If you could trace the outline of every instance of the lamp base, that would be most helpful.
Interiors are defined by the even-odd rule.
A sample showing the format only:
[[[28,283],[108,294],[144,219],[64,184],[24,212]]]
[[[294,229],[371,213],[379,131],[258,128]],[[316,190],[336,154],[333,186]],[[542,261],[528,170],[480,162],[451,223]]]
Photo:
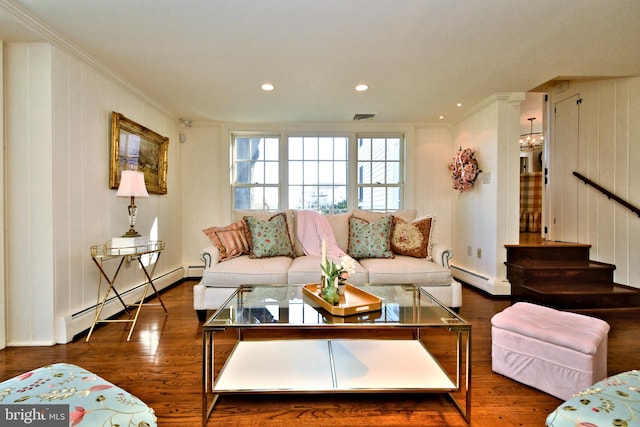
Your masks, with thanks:
[[[113,237],[110,241],[110,247],[120,249],[130,248],[149,245],[149,237],[143,236],[138,237]]]
[[[122,237],[142,237],[140,236],[142,235],[132,228],[131,229],[121,236]]]

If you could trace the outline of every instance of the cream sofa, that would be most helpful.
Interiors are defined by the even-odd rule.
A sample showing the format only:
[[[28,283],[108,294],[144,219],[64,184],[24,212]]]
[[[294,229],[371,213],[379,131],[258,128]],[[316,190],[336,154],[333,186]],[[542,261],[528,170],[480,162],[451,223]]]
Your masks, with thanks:
[[[201,252],[201,258],[205,264],[202,280],[194,287],[194,308],[200,320],[205,320],[207,310],[215,310],[227,300],[237,286],[244,284],[296,284],[317,283],[320,278],[320,256],[304,256],[302,245],[296,236],[296,210],[285,211],[289,235],[294,246],[295,257],[250,258],[248,254],[220,262],[220,252],[214,245],[204,248]],[[452,253],[450,249],[442,245],[432,244],[430,253],[431,259],[397,255],[390,259],[371,258],[359,260],[356,264],[356,272],[348,279],[352,284],[378,283],[417,284],[447,306],[457,310],[461,305],[461,285],[452,278],[449,263]],[[343,251],[348,252],[349,236],[349,219],[352,215],[370,221],[378,219],[385,214],[366,211],[354,211],[349,213],[330,215],[325,215],[335,235],[337,244]],[[234,222],[246,216],[253,216],[265,220],[276,214],[273,212],[235,211]],[[416,211],[403,211],[393,213],[409,222],[416,218]]]

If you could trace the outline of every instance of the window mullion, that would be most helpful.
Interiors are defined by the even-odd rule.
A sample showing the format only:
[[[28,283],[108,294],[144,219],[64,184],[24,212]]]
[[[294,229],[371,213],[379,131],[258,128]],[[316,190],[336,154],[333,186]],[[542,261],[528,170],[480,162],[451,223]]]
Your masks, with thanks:
[[[288,209],[289,205],[289,188],[288,184],[289,180],[288,178],[289,172],[288,166],[289,162],[288,149],[288,141],[289,135],[285,133],[280,134],[279,153],[280,162],[279,171],[279,202],[282,209]]]
[[[349,211],[357,209],[358,205],[358,195],[360,190],[358,184],[358,177],[359,173],[358,162],[358,139],[356,133],[350,133],[348,136],[348,162],[347,197],[348,201],[347,206]]]

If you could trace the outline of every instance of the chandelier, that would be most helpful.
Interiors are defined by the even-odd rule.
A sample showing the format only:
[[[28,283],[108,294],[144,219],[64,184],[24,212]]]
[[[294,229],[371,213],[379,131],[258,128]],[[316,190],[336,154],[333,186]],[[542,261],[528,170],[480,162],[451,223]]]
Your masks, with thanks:
[[[520,150],[523,151],[534,151],[534,150],[542,147],[544,138],[542,132],[534,133],[533,130],[533,121],[537,119],[535,117],[527,119],[530,121],[530,133],[521,135],[519,142],[520,142]]]

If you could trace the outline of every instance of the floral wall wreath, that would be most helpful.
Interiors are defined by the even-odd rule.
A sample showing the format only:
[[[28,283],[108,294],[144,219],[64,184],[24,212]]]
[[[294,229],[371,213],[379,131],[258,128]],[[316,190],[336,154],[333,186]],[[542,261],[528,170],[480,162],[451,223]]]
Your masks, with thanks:
[[[454,190],[458,190],[460,192],[464,192],[471,189],[478,175],[481,171],[478,165],[478,161],[475,157],[475,151],[469,148],[463,149],[460,147],[459,151],[453,158],[448,167],[452,174],[453,186]]]

